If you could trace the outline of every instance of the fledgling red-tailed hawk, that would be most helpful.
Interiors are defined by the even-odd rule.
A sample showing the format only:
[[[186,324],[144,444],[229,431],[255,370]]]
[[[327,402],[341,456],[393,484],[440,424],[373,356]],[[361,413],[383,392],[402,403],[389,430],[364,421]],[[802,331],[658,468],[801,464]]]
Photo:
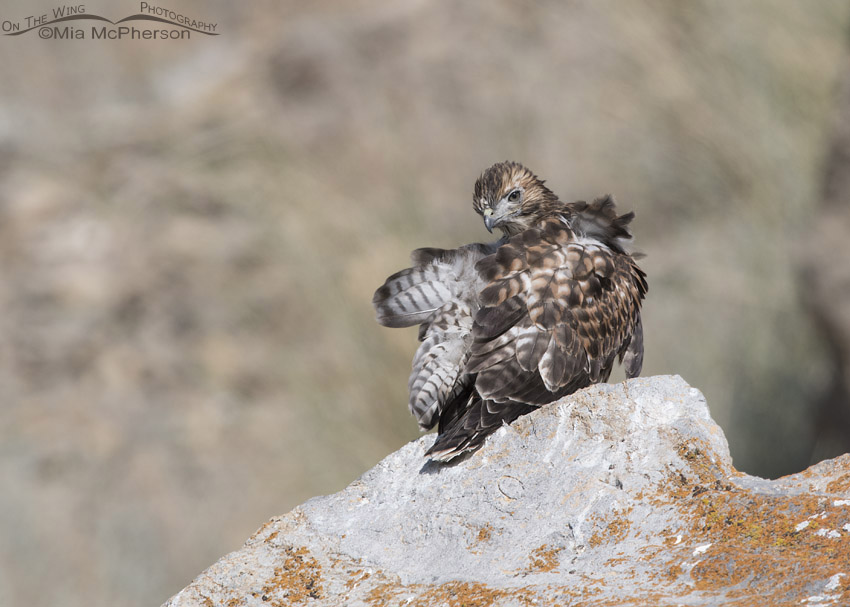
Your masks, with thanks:
[[[640,307],[647,290],[645,275],[622,244],[631,237],[628,227],[635,213],[617,216],[611,196],[588,202],[563,203],[528,169],[513,161],[494,164],[477,179],[472,204],[490,232],[497,227],[504,236],[493,244],[471,244],[450,250],[423,248],[412,252],[413,266],[389,277],[373,298],[379,324],[390,327],[420,326],[418,348],[409,382],[409,407],[424,431],[439,423],[437,440],[426,454],[444,462],[481,446],[487,435],[524,414],[586,386],[607,380],[617,357],[624,364],[627,377],[639,376],[643,358],[643,341]]]

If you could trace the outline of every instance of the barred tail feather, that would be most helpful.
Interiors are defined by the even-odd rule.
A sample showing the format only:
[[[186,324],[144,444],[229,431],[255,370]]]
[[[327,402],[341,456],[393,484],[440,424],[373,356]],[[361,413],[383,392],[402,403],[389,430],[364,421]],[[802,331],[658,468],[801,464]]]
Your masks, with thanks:
[[[409,381],[409,409],[417,420],[422,430],[428,430],[434,426],[445,403],[455,397],[471,380],[461,381],[462,370],[466,355],[463,339],[451,333],[440,333],[434,332],[426,338],[420,346],[413,361],[413,368]]]
[[[383,285],[376,291],[372,301],[376,311],[377,320],[381,325],[389,327],[407,327],[426,322],[430,315],[452,298],[452,292],[444,283],[437,266],[427,265],[423,267],[408,268],[390,276]]]

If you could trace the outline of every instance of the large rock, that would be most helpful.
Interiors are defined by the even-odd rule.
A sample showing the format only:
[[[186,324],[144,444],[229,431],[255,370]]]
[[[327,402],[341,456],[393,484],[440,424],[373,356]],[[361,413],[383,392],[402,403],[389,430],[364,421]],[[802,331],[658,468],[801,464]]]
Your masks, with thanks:
[[[723,432],[711,419],[703,395],[675,375],[591,387],[522,418],[494,434],[480,451],[452,465],[431,464],[422,456],[434,437],[428,436],[404,446],[338,494],[313,499],[263,526],[240,550],[224,557],[165,604],[170,607],[222,605],[656,605],[850,605],[850,455],[823,462],[801,473],[774,481],[747,476],[733,469]]]

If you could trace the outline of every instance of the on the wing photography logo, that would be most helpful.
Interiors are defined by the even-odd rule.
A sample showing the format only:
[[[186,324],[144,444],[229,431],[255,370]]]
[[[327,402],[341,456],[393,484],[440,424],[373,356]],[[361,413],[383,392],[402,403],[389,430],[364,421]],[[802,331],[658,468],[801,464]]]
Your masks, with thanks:
[[[140,2],[138,12],[114,21],[106,17],[87,12],[85,4],[62,5],[45,12],[29,15],[17,20],[2,18],[0,22],[0,33],[6,36],[32,35],[35,31],[40,39],[51,40],[184,40],[191,39],[192,34],[214,36],[219,35],[217,23],[187,15],[167,7]]]

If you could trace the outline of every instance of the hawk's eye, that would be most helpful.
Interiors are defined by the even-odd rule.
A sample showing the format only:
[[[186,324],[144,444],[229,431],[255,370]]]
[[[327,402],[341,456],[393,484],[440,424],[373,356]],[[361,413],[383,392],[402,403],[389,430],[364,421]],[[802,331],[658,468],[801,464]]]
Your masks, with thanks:
[[[510,202],[515,202],[519,201],[521,193],[520,190],[513,190],[508,196],[507,200]]]

